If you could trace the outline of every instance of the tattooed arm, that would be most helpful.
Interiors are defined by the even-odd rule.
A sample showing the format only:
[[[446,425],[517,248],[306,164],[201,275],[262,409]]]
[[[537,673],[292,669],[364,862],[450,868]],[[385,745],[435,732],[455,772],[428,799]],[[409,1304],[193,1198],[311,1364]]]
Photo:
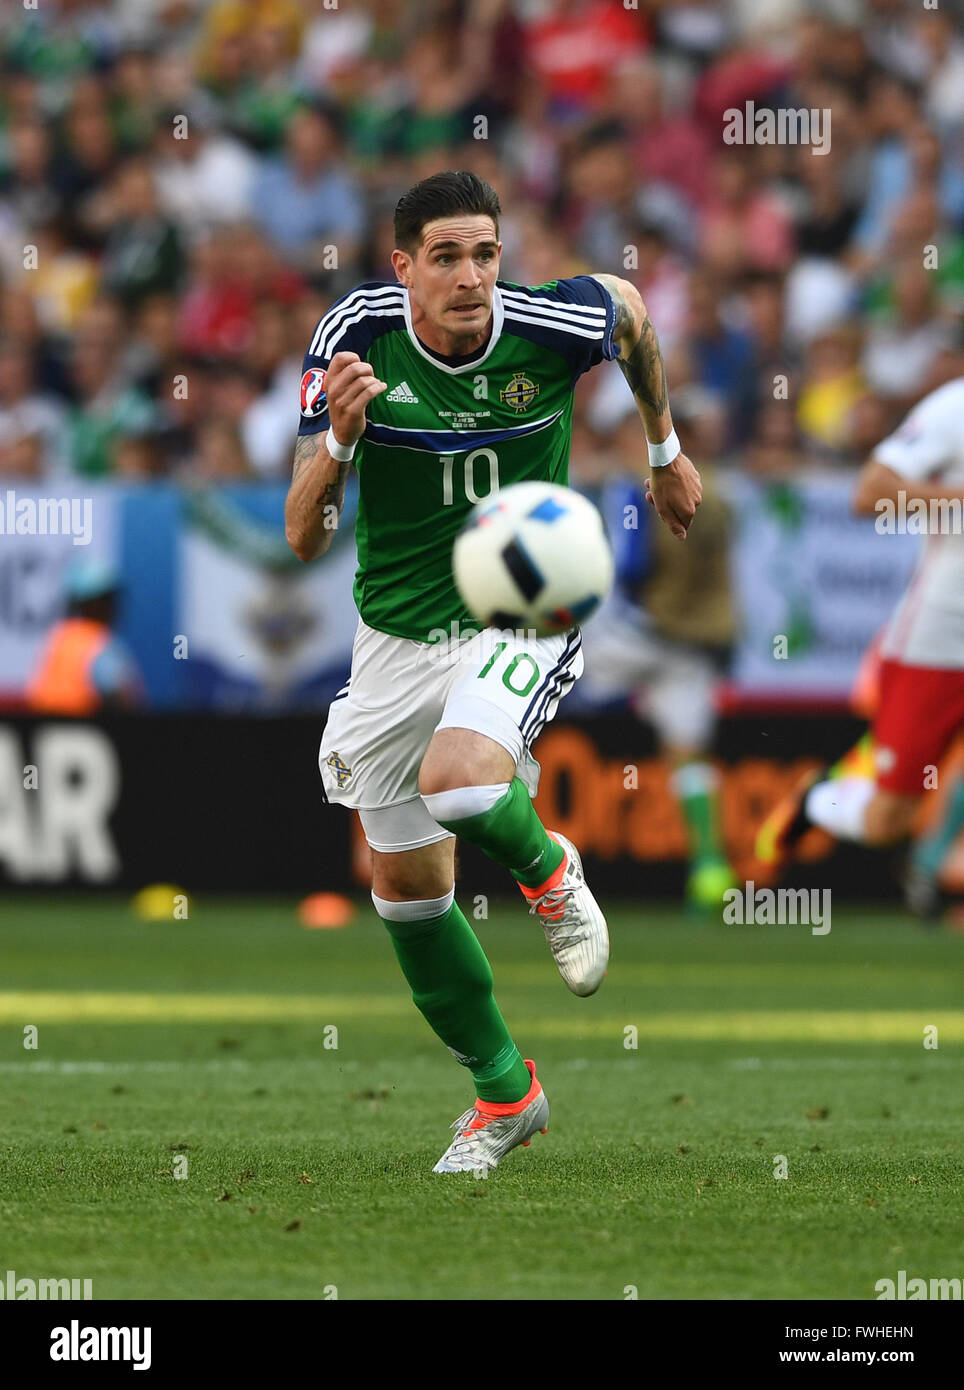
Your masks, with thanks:
[[[672,419],[670,414],[664,361],[655,330],[637,289],[629,282],[608,274],[601,274],[594,277],[605,286],[613,300],[616,311],[614,338],[620,346],[621,354],[617,361],[632,391],[649,440],[654,443],[661,443],[672,431]]]
[[[319,557],[327,551],[337,527],[344,501],[345,489],[350,463],[331,459],[325,444],[326,434],[299,436],[295,448],[292,479],[285,505],[286,539],[299,560],[308,561]]]
[[[638,290],[630,282],[608,274],[594,276],[607,289],[617,310],[613,337],[620,347],[619,366],[630,387],[649,443],[660,444],[669,438],[673,430],[664,362],[657,335]],[[680,453],[666,466],[651,468],[646,482],[648,499],[675,536],[683,540],[701,499],[701,486],[698,472],[684,454]]]
[[[340,462],[332,457],[327,448],[328,435],[333,432],[335,441],[346,447],[356,445],[366,427],[366,406],[388,386],[375,377],[372,367],[355,353],[342,352],[334,355],[328,368],[325,382],[331,428],[324,434],[299,436],[295,451],[292,481],[285,506],[286,539],[299,560],[308,561],[323,555],[329,547],[341,513],[350,462]]]

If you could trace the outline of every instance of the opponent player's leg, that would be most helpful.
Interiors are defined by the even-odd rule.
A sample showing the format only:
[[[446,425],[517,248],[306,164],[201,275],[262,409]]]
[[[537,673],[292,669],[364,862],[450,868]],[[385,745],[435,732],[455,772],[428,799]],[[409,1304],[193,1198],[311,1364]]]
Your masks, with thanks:
[[[927,918],[934,918],[940,915],[942,904],[940,877],[942,866],[951,848],[964,829],[964,775],[960,771],[954,776],[937,820],[913,842],[903,874],[902,885],[906,903],[916,915]]]
[[[818,774],[809,786],[801,783],[795,794],[796,808],[783,836],[784,844],[797,842],[808,829],[816,825],[838,838],[880,848],[896,844],[911,834],[922,797],[937,766],[958,729],[964,724],[964,672],[907,667],[894,662],[883,662],[881,670],[881,700],[873,730],[874,773]]]
[[[755,855],[758,860],[776,870],[786,864],[795,852],[799,843],[813,826],[805,812],[805,801],[810,790],[816,782],[854,778],[874,781],[876,774],[872,731],[868,728],[851,748],[831,766],[812,770],[798,778],[788,794],[781,798],[759,826],[755,841]],[[871,725],[881,704],[882,632],[873,639],[862,656],[850,695],[850,704],[853,711]]]
[[[805,835],[815,828],[823,829],[837,839],[859,843],[875,848],[884,848],[898,843],[911,834],[923,792],[894,790],[881,786],[873,771],[841,771],[839,763],[829,768],[818,769],[804,775],[766,818],[757,834],[756,853],[759,859],[775,868],[783,866],[793,855]],[[844,758],[852,758],[857,749],[852,749]]]
[[[791,788],[776,804],[761,823],[757,831],[754,850],[757,860],[775,870],[783,866],[792,858],[805,835],[815,827],[806,810],[807,793],[819,782],[854,780],[875,785],[876,769],[872,731],[868,731],[832,765],[813,769],[799,777]]]
[[[587,887],[578,851],[565,837],[544,827],[531,801],[538,784],[538,768],[528,748],[582,669],[577,633],[564,638],[527,642],[510,638],[467,650],[463,672],[454,683],[441,720],[423,760],[418,781],[423,800],[435,821],[477,846],[512,873],[543,928],[560,972],[570,989],[581,996],[595,992],[604,977],[609,951],[605,918]]]
[[[512,1147],[527,1145],[533,1132],[547,1129],[548,1106],[532,1062],[523,1059],[511,1037],[494,997],[492,970],[477,937],[454,900],[454,838],[450,837],[418,848],[394,852],[373,849],[373,902],[389,933],[417,1008],[457,1061],[471,1071],[478,1096],[471,1110],[452,1126],[459,1132],[434,1171],[447,1172],[495,1166]],[[365,811],[366,835],[384,835],[392,819]]]

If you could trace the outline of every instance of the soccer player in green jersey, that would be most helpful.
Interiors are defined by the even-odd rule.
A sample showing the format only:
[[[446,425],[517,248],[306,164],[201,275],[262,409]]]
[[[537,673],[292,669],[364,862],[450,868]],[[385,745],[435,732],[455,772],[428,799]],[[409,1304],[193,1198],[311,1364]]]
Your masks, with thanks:
[[[319,757],[326,799],[358,809],[373,858],[372,902],[388,929],[417,1008],[475,1082],[476,1102],[455,1124],[456,1137],[433,1171],[485,1170],[548,1123],[548,1105],[533,1064],[519,1053],[494,999],[492,970],[472,929],[454,900],[454,836],[471,841],[510,872],[542,925],[563,980],[577,995],[592,995],[604,977],[610,947],[604,918],[586,884],[578,852],[564,836],[545,830],[532,805],[540,772],[530,747],[582,670],[579,630],[541,639],[521,633],[478,633],[453,584],[452,545],[474,503],[503,485],[537,479],[566,485],[575,381],[591,366],[615,357],[633,390],[649,449],[648,498],[676,536],[683,540],[701,498],[699,475],[680,449],[670,415],[663,361],[653,327],[635,286],[611,275],[580,276],[531,288],[500,281],[499,201],[492,187],[469,172],[444,172],[423,180],[401,198],[395,211],[395,284],[366,283],[337,301],[319,323],[304,359],[299,436],[286,508],[286,535],[297,556],[308,562],[326,551],[343,502],[348,469],[354,463],[359,480],[355,598],[359,613],[349,681],[331,705]]]

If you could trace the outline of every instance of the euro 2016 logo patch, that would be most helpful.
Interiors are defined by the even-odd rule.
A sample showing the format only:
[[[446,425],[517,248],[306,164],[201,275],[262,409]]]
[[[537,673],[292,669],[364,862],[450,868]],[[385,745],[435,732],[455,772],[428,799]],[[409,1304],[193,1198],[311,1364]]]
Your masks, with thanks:
[[[515,373],[507,384],[500,392],[500,400],[518,413],[523,412],[532,404],[539,392],[540,387],[523,373]]]
[[[304,373],[301,383],[301,414],[307,418],[314,418],[321,414],[326,409],[327,403],[325,390],[326,374],[325,370],[318,368],[310,368]]]
[[[346,786],[352,775],[352,769],[346,765],[342,758],[336,753],[332,753],[326,760],[327,764],[332,771],[336,779],[339,789]]]

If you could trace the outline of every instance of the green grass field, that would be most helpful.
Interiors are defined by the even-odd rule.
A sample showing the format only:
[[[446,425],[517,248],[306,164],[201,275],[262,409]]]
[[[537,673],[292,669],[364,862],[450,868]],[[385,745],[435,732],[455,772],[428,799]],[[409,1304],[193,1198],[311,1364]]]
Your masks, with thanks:
[[[6,900],[0,915],[0,1275],[94,1278],[94,1298],[322,1298],[333,1285],[340,1299],[461,1298],[622,1299],[633,1285],[641,1298],[874,1298],[874,1283],[903,1269],[922,1276],[962,1277],[964,1019],[960,936],[922,931],[897,915],[835,912],[831,935],[814,938],[805,927],[698,926],[663,907],[611,912],[614,952],[608,980],[596,998],[579,1001],[564,989],[539,932],[515,903],[476,925],[495,968],[499,1000],[525,1056],[535,1056],[552,1108],[551,1129],[484,1179],[431,1174],[454,1120],[471,1101],[471,1084],[413,1010],[384,930],[369,909],[346,931],[308,931],[296,926],[292,905],[195,901],[188,922],[143,924],[122,901]],[[925,1027],[938,1026],[938,1049],[924,1049]],[[26,1026],[37,1027],[37,1050],[23,1049]],[[787,1179],[774,1178],[776,1154],[786,1156]],[[638,1029],[638,1048],[626,1048],[627,1027]]]

